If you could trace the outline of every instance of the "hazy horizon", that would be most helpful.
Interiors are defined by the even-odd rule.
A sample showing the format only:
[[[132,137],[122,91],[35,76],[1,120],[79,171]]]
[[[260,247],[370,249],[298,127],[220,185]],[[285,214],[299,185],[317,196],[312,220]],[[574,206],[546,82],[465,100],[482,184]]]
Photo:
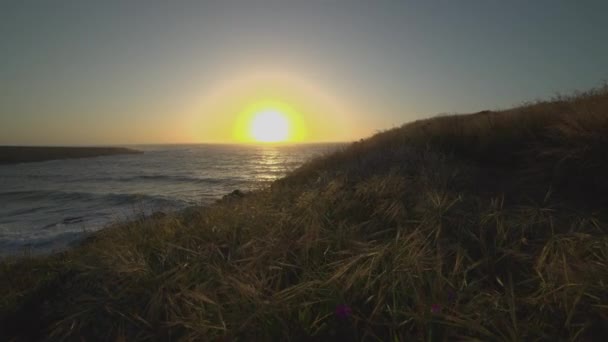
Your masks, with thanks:
[[[356,140],[351,141],[311,141],[289,142],[291,141],[273,143],[255,142],[174,142],[160,143],[154,142],[132,143],[124,143],[90,144],[82,143],[84,144],[4,144],[0,144],[0,147],[126,147],[149,146],[184,146],[193,145],[191,146],[204,145],[231,146],[250,146],[254,147],[259,146],[278,147],[300,145],[317,145],[348,144]]]
[[[428,3],[420,1],[325,1],[293,2],[268,0],[264,1],[182,2],[149,1],[144,4],[118,1],[7,2],[0,5],[0,44],[4,47],[0,65],[0,145],[61,146],[114,146],[160,144],[238,143],[285,140],[289,143],[339,142],[353,141],[404,123],[442,113],[463,113],[505,108],[525,102],[600,86],[608,76],[608,46],[600,43],[608,29],[608,2],[587,0],[583,4],[564,1],[514,1],[506,3],[478,1]],[[267,129],[254,134],[251,122],[263,111],[275,110],[291,124],[288,137]]]

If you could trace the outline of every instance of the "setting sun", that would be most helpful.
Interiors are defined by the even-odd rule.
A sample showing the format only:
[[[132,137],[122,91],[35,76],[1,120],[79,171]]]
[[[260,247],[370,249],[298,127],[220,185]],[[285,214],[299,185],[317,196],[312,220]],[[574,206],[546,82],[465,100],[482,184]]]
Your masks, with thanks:
[[[259,142],[282,142],[288,140],[289,136],[289,122],[286,116],[280,112],[275,110],[267,110],[255,114],[251,123],[250,132],[252,138]]]
[[[243,143],[292,143],[305,141],[306,135],[306,126],[300,113],[292,106],[286,104],[285,102],[273,100],[260,100],[251,102],[248,106],[244,107],[238,116],[234,124],[234,139]]]

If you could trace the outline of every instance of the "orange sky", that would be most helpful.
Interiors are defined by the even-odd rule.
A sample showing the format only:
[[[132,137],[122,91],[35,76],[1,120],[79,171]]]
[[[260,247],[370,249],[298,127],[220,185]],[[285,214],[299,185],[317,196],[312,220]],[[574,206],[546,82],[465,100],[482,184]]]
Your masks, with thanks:
[[[259,71],[257,72],[244,72],[237,77],[224,80],[205,93],[188,108],[184,108],[183,125],[187,126],[185,140],[224,143],[239,141],[239,137],[235,135],[235,127],[241,116],[252,114],[246,112],[267,103],[266,109],[275,109],[296,117],[289,120],[295,131],[304,131],[298,142],[350,141],[355,137],[370,134],[370,131],[353,120],[357,109],[349,106],[347,101],[334,96],[331,91],[316,84],[295,73],[272,71]],[[281,107],[290,108],[283,111]]]

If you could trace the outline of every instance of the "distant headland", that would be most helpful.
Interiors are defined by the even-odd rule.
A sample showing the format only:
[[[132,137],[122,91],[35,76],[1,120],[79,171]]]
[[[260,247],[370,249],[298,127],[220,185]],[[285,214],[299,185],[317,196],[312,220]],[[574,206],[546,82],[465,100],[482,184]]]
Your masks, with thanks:
[[[119,147],[46,147],[24,146],[0,146],[0,164],[10,164],[30,162],[35,162],[60,159],[67,159],[84,158],[102,156],[124,154],[138,154],[143,152],[131,149]]]

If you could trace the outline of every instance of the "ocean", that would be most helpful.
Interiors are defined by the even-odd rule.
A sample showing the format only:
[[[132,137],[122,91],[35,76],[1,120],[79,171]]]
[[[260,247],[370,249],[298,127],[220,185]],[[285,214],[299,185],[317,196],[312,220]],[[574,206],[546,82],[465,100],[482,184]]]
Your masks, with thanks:
[[[113,223],[128,221],[138,215],[148,215],[158,211],[169,212],[195,205],[207,205],[236,189],[244,191],[253,190],[284,175],[315,156],[330,153],[340,148],[344,144],[303,144],[286,146],[202,145],[160,145],[128,146],[144,152],[143,154],[107,156],[79,159],[58,160],[8,165],[0,165],[0,255],[10,255],[26,253],[35,254],[47,253],[64,249],[76,243],[88,234]]]

